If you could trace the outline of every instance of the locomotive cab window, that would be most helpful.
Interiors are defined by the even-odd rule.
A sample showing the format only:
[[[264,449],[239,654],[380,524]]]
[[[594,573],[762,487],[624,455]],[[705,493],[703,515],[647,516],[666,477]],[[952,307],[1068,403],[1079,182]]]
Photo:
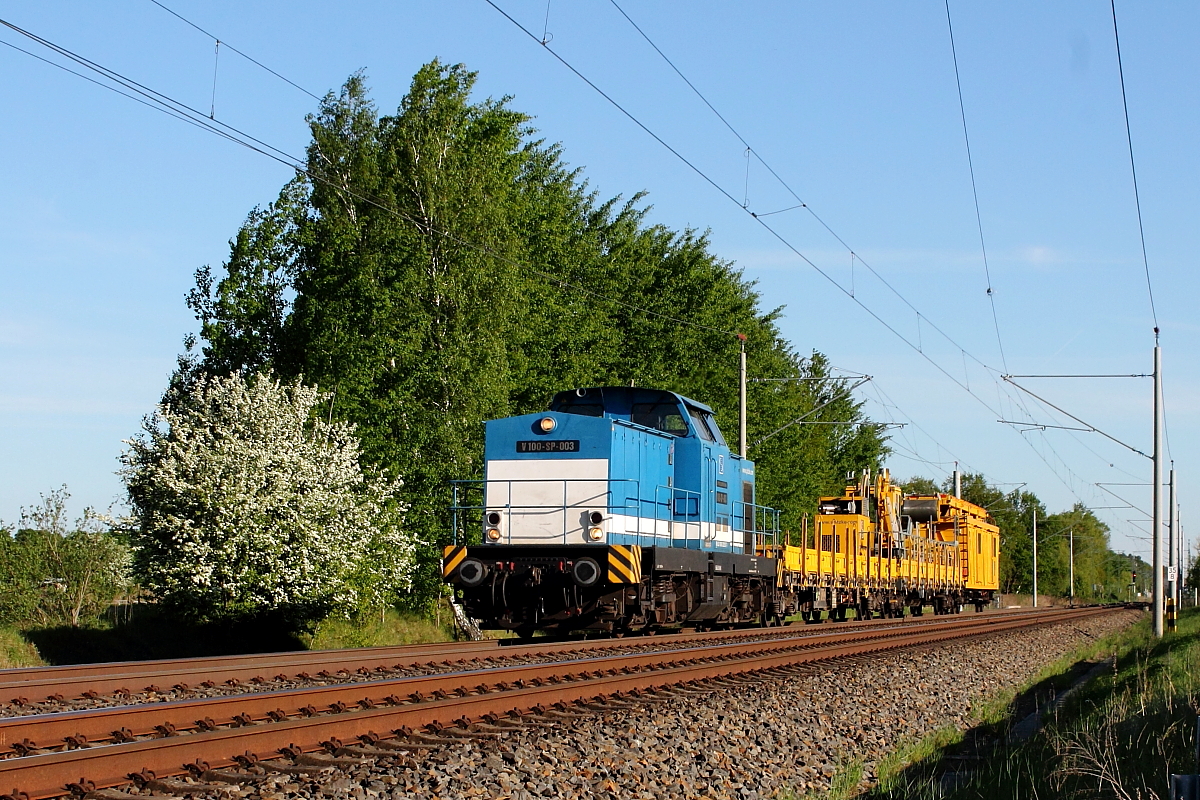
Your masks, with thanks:
[[[687,436],[690,431],[678,405],[673,402],[657,402],[655,403],[633,403],[631,411],[631,421],[636,424],[651,428],[673,436]]]

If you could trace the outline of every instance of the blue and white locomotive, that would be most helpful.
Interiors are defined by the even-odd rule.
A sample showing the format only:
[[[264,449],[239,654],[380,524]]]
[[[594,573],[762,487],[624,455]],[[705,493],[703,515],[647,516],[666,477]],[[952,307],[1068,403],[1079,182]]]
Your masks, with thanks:
[[[772,607],[778,513],[756,504],[754,464],[729,451],[709,407],[674,393],[644,388],[606,387],[557,393],[549,411],[486,422],[485,480],[455,482],[455,543],[444,552],[443,575],[455,588],[468,614],[486,628],[514,630],[528,636],[535,630],[637,630],[684,623],[700,627],[777,620],[781,611]]]

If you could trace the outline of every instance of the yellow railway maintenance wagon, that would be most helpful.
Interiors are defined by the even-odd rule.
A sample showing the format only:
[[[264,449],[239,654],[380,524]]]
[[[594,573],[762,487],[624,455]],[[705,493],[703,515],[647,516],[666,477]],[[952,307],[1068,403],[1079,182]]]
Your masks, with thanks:
[[[779,560],[778,583],[781,615],[800,612],[806,620],[820,619],[823,612],[842,620],[852,607],[860,618],[903,615],[906,608],[916,616],[928,605],[938,614],[957,613],[970,603],[980,612],[998,590],[999,530],[985,509],[949,494],[905,496],[886,470],[873,477],[866,472],[839,497],[822,497],[813,524],[801,533],[800,544],[778,546],[773,554]]]

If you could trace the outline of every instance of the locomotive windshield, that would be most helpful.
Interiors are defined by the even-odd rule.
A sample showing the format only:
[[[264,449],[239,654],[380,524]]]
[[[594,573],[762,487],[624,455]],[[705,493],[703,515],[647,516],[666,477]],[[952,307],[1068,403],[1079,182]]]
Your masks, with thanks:
[[[688,428],[678,404],[672,400],[650,403],[633,403],[631,413],[631,422],[675,436],[688,436]]]
[[[725,441],[709,408],[669,392],[638,387],[582,388],[556,394],[550,406],[552,411],[588,417],[609,417],[630,422],[674,437],[687,437],[692,434],[705,441],[725,446]]]

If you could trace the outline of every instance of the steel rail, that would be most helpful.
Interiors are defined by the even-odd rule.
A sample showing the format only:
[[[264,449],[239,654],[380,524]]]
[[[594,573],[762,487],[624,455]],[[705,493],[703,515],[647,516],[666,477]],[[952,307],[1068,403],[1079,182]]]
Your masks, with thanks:
[[[469,669],[421,676],[403,676],[375,680],[132,705],[0,718],[0,743],[29,742],[43,748],[65,747],[69,741],[96,743],[231,725],[238,726],[303,715],[312,716],[331,710],[394,703],[418,693],[422,695],[495,684],[548,678],[566,671],[587,671],[597,664],[609,669],[638,669],[700,655],[715,658],[826,646],[845,641],[867,641],[904,635],[911,628],[877,627],[842,630],[748,642],[722,643],[705,642],[696,646],[661,650],[646,650],[573,660]],[[1011,618],[990,617],[971,623],[983,627],[1011,622]],[[930,629],[959,628],[964,622],[940,618]],[[0,756],[7,755],[0,744]]]
[[[210,682],[217,683],[286,679],[316,670],[354,673],[360,670],[395,669],[440,663],[460,663],[476,658],[508,659],[618,647],[633,647],[642,643],[718,641],[729,638],[759,637],[772,638],[785,634],[786,628],[740,629],[704,634],[687,633],[661,637],[538,642],[519,645],[501,645],[498,640],[339,650],[311,651],[138,662],[126,662],[0,670],[0,703],[40,701],[58,696],[71,700],[89,692],[102,695],[114,692],[128,694]],[[940,622],[944,617],[839,622],[839,628],[850,629],[915,626]],[[985,615],[990,618],[1031,613],[1026,611],[1006,611]],[[820,635],[821,628],[806,626],[793,629]]]
[[[645,654],[555,665],[541,664],[525,668],[527,681],[466,687],[460,684],[466,676],[499,675],[498,669],[437,676],[449,687],[458,679],[460,685],[433,700],[417,696],[400,705],[347,709],[342,712],[157,739],[31,755],[0,761],[0,786],[16,786],[9,798],[37,800],[65,795],[69,784],[102,787],[127,783],[129,774],[148,769],[159,777],[184,773],[188,763],[206,762],[216,766],[232,764],[241,753],[274,753],[290,747],[292,752],[321,750],[325,743],[384,731],[383,737],[408,734],[414,729],[474,724],[489,715],[520,714],[549,705],[603,699],[614,694],[658,690],[666,686],[847,656],[977,637],[1105,613],[1109,608],[1088,608],[1053,614],[1023,615],[1019,618],[980,618],[965,623],[897,629],[891,632],[862,630],[829,635],[839,641],[813,642],[813,637],[799,637],[788,646],[763,648],[762,642],[700,647],[673,655],[688,655],[651,666]],[[78,716],[88,712],[68,712],[51,717]],[[588,672],[571,668],[589,666]],[[521,670],[505,671],[510,676]]]
[[[296,651],[188,658],[4,669],[0,671],[0,691],[12,687],[67,681],[77,677],[138,676],[172,676],[178,674],[189,674],[196,669],[216,672],[222,669],[279,669],[294,666],[324,666],[363,659],[432,658],[495,650],[513,652],[530,647],[579,647],[615,639],[568,640],[556,639],[511,644],[514,640],[491,640],[482,641],[438,642],[424,644],[313,651]],[[753,628],[704,634],[678,633],[672,637],[718,637],[738,634],[755,633]],[[856,620],[846,624],[859,626],[902,623],[909,620]]]
[[[443,642],[393,647],[361,648],[349,650],[293,651],[287,652],[126,662],[113,662],[0,670],[0,703],[22,695],[14,693],[45,686],[87,685],[87,679],[116,678],[128,681],[209,675],[218,676],[222,679],[235,679],[249,672],[259,675],[276,670],[292,668],[324,668],[328,666],[367,660],[382,663],[392,659],[429,659],[441,656],[460,655],[503,649],[498,639],[476,642]]]

